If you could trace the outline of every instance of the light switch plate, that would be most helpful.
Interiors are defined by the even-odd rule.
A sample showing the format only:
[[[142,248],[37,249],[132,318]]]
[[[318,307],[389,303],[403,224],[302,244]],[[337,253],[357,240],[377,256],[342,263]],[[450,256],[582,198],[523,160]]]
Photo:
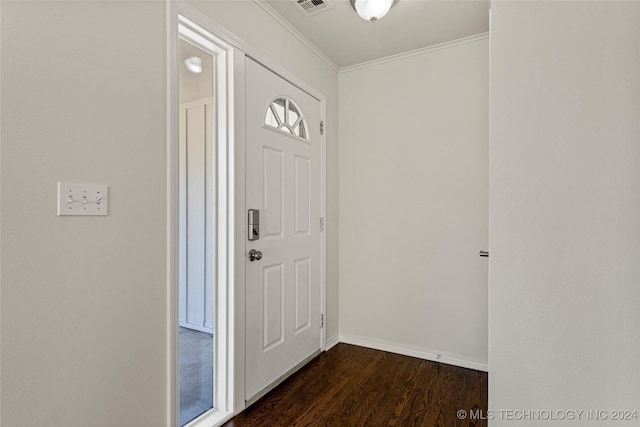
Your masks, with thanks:
[[[66,183],[58,182],[58,216],[104,216],[108,215],[108,185],[91,185]]]

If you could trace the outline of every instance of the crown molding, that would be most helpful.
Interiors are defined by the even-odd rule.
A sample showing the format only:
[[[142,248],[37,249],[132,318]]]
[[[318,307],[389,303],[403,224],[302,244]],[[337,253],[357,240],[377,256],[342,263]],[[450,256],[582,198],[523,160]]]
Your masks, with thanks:
[[[383,64],[412,57],[462,45],[485,39],[489,37],[489,32],[483,33],[454,40],[430,46],[409,51],[357,64],[340,68],[339,72],[340,74],[358,70]]]
[[[286,20],[264,0],[254,0],[255,5],[256,4],[305,46],[328,65],[333,70],[337,73],[341,71],[340,67],[323,52],[312,42]]]
[[[344,67],[340,67],[327,55],[283,17],[264,0],[253,0],[255,4],[259,7],[292,35],[313,53],[328,65],[331,69],[340,74],[383,64],[412,57],[462,45],[485,39],[489,37],[489,32],[482,33],[438,44],[405,52],[384,57]]]

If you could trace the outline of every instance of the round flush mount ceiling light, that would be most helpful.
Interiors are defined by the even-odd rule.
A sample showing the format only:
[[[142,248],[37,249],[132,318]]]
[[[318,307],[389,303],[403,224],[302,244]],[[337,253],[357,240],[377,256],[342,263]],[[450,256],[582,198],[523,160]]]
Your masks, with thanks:
[[[373,23],[385,16],[388,12],[393,4],[395,0],[351,0],[351,4],[362,19],[369,21]]]
[[[202,61],[201,57],[194,56],[187,58],[184,62],[186,67],[192,72],[197,74],[202,72]]]

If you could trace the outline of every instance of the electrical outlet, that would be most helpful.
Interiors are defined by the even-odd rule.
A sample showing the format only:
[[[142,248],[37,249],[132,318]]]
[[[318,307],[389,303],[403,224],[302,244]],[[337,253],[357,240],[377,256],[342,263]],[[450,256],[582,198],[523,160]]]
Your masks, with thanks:
[[[108,215],[108,186],[104,185],[91,185],[64,183],[58,182],[58,216],[104,216]]]

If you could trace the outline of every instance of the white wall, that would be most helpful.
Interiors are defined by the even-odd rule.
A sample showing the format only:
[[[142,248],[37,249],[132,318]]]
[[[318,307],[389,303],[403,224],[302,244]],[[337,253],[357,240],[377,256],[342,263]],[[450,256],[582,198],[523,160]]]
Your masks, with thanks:
[[[640,2],[492,2],[491,20],[491,178],[490,346],[489,407],[494,410],[517,409],[640,410]],[[541,425],[540,421],[525,422],[505,421],[500,416],[491,425]],[[554,425],[587,425],[587,421],[555,421]],[[620,421],[592,422],[588,425],[619,425]],[[638,420],[621,424],[638,426]]]
[[[341,340],[362,344],[394,346],[428,358],[440,353],[445,361],[487,369],[487,259],[477,255],[488,247],[488,144],[489,42],[484,39],[340,74],[340,332]]]
[[[164,5],[160,2],[1,2],[2,127],[1,168],[2,201],[1,228],[2,279],[1,336],[2,426],[161,426],[165,421],[166,342],[165,231],[165,72]],[[110,188],[109,217],[56,217],[56,181],[109,184]]]
[[[215,262],[214,243],[215,217],[214,210],[216,189],[214,177],[218,174],[215,165],[214,124],[214,106],[212,98],[206,98],[179,105],[179,129],[178,180],[179,185],[178,236],[178,298],[179,326],[203,332],[213,333],[214,315],[214,292]],[[192,94],[201,89],[207,90],[206,84],[196,85],[197,80],[190,78],[184,79],[184,73],[180,73],[179,79],[180,85],[189,86]],[[202,73],[209,72],[209,77],[213,75],[213,57],[201,51],[196,53],[206,58],[203,63],[209,62],[208,70],[204,65]],[[200,96],[213,95],[212,81],[207,92],[200,92]],[[188,43],[180,40],[181,56],[184,56],[183,45]]]
[[[327,213],[326,222],[327,268],[326,335],[328,339],[338,335],[338,77],[337,73],[270,16],[252,1],[188,1],[191,4],[249,44],[322,93],[327,97],[326,141],[327,169]]]
[[[1,349],[1,423],[3,427],[31,425],[76,426],[160,426],[166,423],[166,229],[166,144],[165,3],[161,1],[51,2],[1,2],[1,14],[1,189],[2,199],[0,222],[2,264]],[[327,320],[328,336],[337,334],[338,297],[337,286],[337,74],[251,1],[237,2],[213,2],[199,6],[216,20],[327,95],[328,101],[328,279]],[[57,180],[110,184],[110,216],[98,218],[56,217],[56,184]]]

